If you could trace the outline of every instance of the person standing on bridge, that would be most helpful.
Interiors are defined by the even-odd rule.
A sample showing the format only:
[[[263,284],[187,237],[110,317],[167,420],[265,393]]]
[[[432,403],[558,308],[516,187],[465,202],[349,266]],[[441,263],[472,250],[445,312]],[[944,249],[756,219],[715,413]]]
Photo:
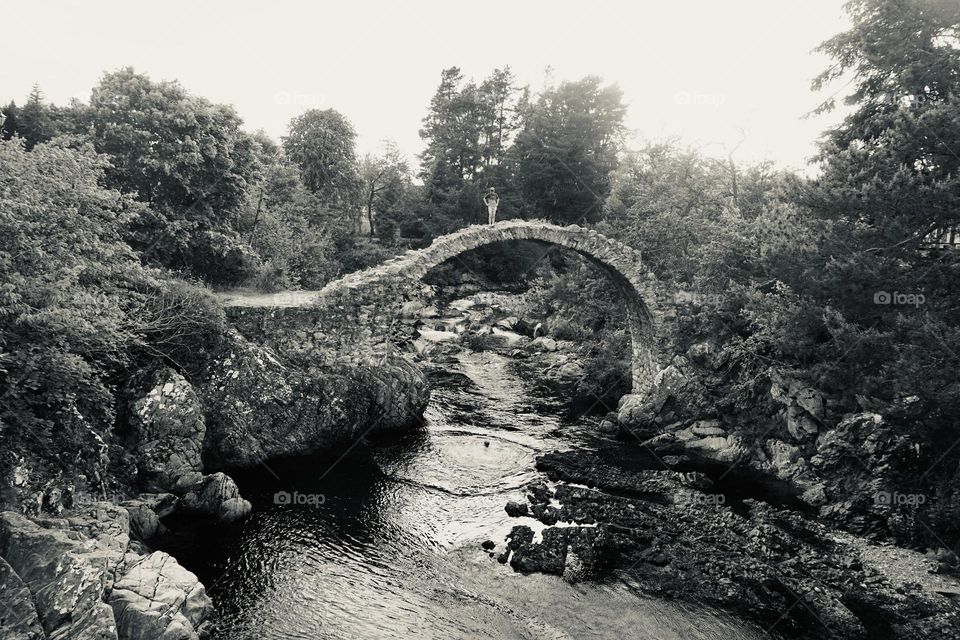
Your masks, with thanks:
[[[490,187],[483,198],[483,202],[486,204],[488,213],[488,224],[494,224],[499,201],[499,197],[494,188]]]

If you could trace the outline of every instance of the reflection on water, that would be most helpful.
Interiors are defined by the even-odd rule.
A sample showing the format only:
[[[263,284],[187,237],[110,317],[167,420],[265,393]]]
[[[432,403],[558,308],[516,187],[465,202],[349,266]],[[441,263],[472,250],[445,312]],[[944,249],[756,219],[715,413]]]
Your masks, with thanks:
[[[265,472],[237,479],[255,507],[252,516],[237,525],[200,531],[188,544],[167,546],[205,582],[221,616],[217,639],[352,638],[368,639],[535,638],[727,638],[759,637],[706,612],[641,598],[622,584],[570,585],[553,576],[521,576],[490,558],[478,546],[485,539],[500,541],[517,521],[502,510],[507,500],[522,499],[521,486],[538,476],[533,461],[538,453],[584,440],[583,426],[561,424],[562,407],[549,398],[539,397],[512,362],[493,353],[466,353],[436,380],[425,428],[399,442],[355,449],[343,459],[300,461],[270,464],[282,478],[282,484]],[[281,490],[315,497],[312,504],[274,504],[274,492]]]

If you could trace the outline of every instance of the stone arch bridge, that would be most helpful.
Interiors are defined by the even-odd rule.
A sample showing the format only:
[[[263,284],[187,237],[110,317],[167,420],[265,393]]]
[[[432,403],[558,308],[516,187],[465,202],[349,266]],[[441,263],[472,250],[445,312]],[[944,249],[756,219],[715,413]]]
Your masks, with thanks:
[[[431,269],[464,253],[490,244],[513,241],[528,241],[558,246],[576,252],[605,273],[623,298],[632,339],[633,394],[641,394],[648,390],[661,362],[661,346],[665,344],[664,329],[672,306],[654,276],[645,266],[638,251],[591,230],[574,225],[563,227],[540,221],[511,220],[491,225],[475,225],[435,239],[430,246],[419,250],[411,250],[380,265],[350,274],[328,284],[321,291],[300,291],[269,295],[229,297],[224,300],[229,318],[244,335],[256,334],[258,339],[288,356],[314,356],[318,353],[336,354],[337,359],[370,362],[372,357],[390,354],[394,333],[404,304],[417,297],[422,287],[420,280]]]

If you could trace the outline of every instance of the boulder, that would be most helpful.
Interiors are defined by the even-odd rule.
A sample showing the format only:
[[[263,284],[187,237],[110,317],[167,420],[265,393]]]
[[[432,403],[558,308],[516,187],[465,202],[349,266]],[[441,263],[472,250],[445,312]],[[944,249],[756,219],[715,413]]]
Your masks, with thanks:
[[[564,580],[572,583],[597,576],[610,559],[611,547],[604,529],[600,527],[573,527],[548,527],[542,531],[542,540],[538,542],[518,536],[510,541],[515,545],[510,560],[510,565],[516,570],[526,573],[535,572],[552,574],[562,576]]]
[[[817,390],[789,377],[785,374],[771,369],[770,374],[771,383],[770,390],[771,399],[784,406],[783,416],[788,433],[797,442],[803,443],[813,440],[819,432],[826,413],[826,404],[824,396]]]
[[[429,385],[425,375],[409,360],[399,355],[384,358],[377,364],[342,363],[336,364],[293,365],[281,360],[271,349],[250,342],[234,331],[230,331],[223,351],[217,355],[208,377],[198,386],[206,417],[205,459],[214,468],[255,466],[270,458],[313,453],[349,444],[371,430],[401,430],[418,423],[429,399]]]
[[[129,567],[123,576],[115,583],[109,599],[121,638],[132,640],[191,640],[200,637],[199,632],[203,630],[213,611],[212,603],[204,588],[195,575],[178,564],[175,559],[163,552],[158,551],[140,559]]]
[[[692,439],[685,442],[686,449],[708,460],[725,464],[733,463],[743,459],[748,454],[748,450],[740,437],[735,435],[713,436]]]
[[[177,503],[177,498],[172,494],[142,494],[138,498],[120,503],[122,507],[126,509],[128,514],[130,535],[135,539],[141,541],[147,541],[158,534],[162,533],[164,529],[160,522],[161,518],[173,512]]]
[[[714,403],[712,396],[700,379],[694,366],[683,356],[675,356],[669,365],[658,371],[646,393],[624,395],[618,407],[618,416],[621,423],[628,427],[650,428],[653,424],[661,427],[676,421],[703,415],[705,410],[709,412]]]
[[[558,346],[556,340],[543,336],[535,338],[530,343],[532,347],[545,351],[552,352],[557,350]]]
[[[693,423],[689,428],[692,434],[700,437],[715,436],[722,436],[726,435],[726,431],[722,427],[722,422],[719,420],[700,420]]]
[[[246,516],[252,509],[251,503],[241,497],[236,483],[224,473],[219,472],[204,477],[202,481],[190,489],[181,499],[180,505],[183,510],[214,518],[226,522],[231,522]]]
[[[581,363],[561,355],[562,360],[547,369],[544,374],[548,379],[558,384],[565,385],[573,385],[581,381],[586,375],[586,371]]]
[[[508,515],[512,517],[520,517],[529,515],[527,503],[514,501],[508,501],[505,507],[505,510]]]

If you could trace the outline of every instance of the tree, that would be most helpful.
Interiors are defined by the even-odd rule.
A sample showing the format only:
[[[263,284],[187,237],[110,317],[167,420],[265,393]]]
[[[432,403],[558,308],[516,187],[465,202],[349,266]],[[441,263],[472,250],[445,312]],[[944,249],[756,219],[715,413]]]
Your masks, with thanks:
[[[252,195],[243,214],[241,231],[263,262],[251,283],[261,290],[270,291],[300,287],[319,288],[338,272],[339,266],[333,247],[330,226],[337,222],[319,198],[305,187],[300,180],[298,168],[285,155],[282,150],[268,140],[261,142],[263,169],[252,189]]]
[[[609,191],[609,174],[617,165],[617,156],[622,144],[626,107],[622,104],[622,92],[615,86],[602,87],[600,78],[590,76],[576,82],[565,82],[558,87],[546,89],[530,108],[512,151],[516,164],[516,175],[525,203],[537,214],[561,223],[599,220],[603,201]]]
[[[847,5],[854,27],[824,42],[819,50],[832,56],[835,62],[815,80],[814,89],[819,89],[836,80],[850,76],[856,87],[845,101],[857,108],[838,126],[827,132],[821,145],[822,177],[817,181],[814,204],[822,213],[864,225],[863,241],[886,250],[912,252],[931,231],[960,224],[960,80],[960,4],[950,0],[854,0]],[[819,110],[830,110],[835,102],[829,98]]]
[[[5,108],[1,110],[4,120],[2,127],[0,127],[0,133],[3,140],[11,140],[17,134],[19,122],[19,109],[16,104],[12,99]]]
[[[459,68],[452,67],[442,71],[440,84],[432,100],[419,135],[426,141],[426,148],[421,156],[420,177],[423,181],[426,204],[433,209],[433,226],[440,232],[463,226],[463,222],[475,222],[482,211],[481,194],[487,186],[496,186],[501,193],[501,217],[508,216],[516,210],[512,192],[512,169],[508,165],[508,152],[518,128],[527,98],[527,91],[517,87],[509,68],[497,69],[479,85],[464,78]]]
[[[38,143],[47,141],[59,134],[71,128],[68,116],[67,109],[61,109],[44,101],[43,94],[38,85],[34,84],[24,105],[19,108],[13,100],[2,110],[6,119],[3,125],[3,139],[8,140],[17,135],[24,139],[26,149],[30,150]]]
[[[303,183],[327,205],[341,210],[352,211],[357,206],[359,181],[355,145],[356,134],[350,122],[340,113],[332,109],[323,110],[313,109],[293,119],[290,124],[288,135],[281,141],[287,157],[299,167]]]
[[[949,0],[854,0],[847,5],[853,26],[820,46],[835,62],[814,81],[815,90],[847,76],[855,87],[846,100],[855,110],[839,125],[826,132],[820,150],[821,174],[803,195],[812,212],[843,231],[832,259],[810,276],[850,324],[849,333],[859,338],[871,332],[882,332],[886,341],[881,359],[860,382],[880,397],[919,397],[926,421],[955,420],[959,386],[954,375],[960,344],[960,309],[955,294],[960,251],[923,251],[923,241],[933,231],[960,225],[960,49],[960,5]],[[913,312],[875,303],[874,295],[894,291],[922,294],[925,304]],[[833,108],[833,100],[826,100],[820,110]]]
[[[686,288],[704,286],[721,290],[730,279],[745,281],[756,272],[762,242],[750,236],[755,223],[766,211],[775,210],[781,218],[787,213],[777,200],[788,177],[773,172],[768,165],[732,168],[728,161],[706,157],[693,150],[682,149],[669,142],[648,145],[627,155],[611,176],[610,193],[604,205],[603,230],[641,250],[647,262],[660,278]]]
[[[111,157],[111,167],[105,172],[108,185],[127,193],[133,193],[150,208],[131,223],[130,241],[146,261],[189,271],[215,282],[236,282],[248,276],[255,260],[236,234],[237,217],[247,195],[247,189],[256,172],[256,142],[240,129],[242,122],[231,107],[212,104],[187,92],[176,82],[156,82],[130,68],[106,74],[92,93],[89,110],[91,133],[97,151]]]
[[[388,140],[382,153],[378,155],[367,154],[362,161],[360,171],[362,186],[363,205],[371,235],[377,235],[384,239],[390,239],[402,216],[401,209],[412,181],[409,166],[394,143]],[[377,212],[378,220],[374,221],[374,212]]]

